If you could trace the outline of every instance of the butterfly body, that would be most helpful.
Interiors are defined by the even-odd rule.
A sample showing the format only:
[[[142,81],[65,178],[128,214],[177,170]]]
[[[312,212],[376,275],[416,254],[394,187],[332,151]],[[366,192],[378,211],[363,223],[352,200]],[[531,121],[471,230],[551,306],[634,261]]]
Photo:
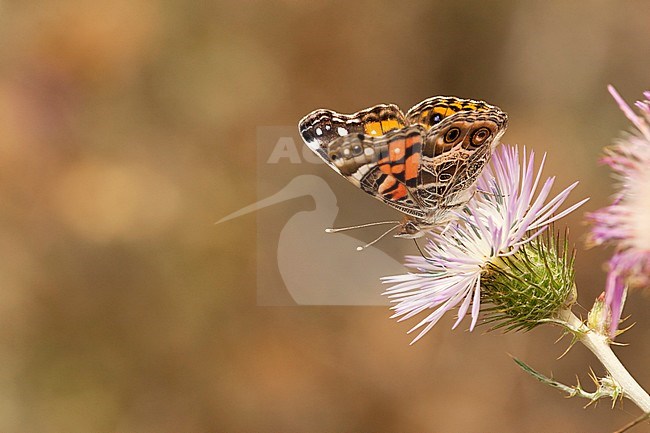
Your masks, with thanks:
[[[382,104],[348,115],[325,109],[314,110],[299,122],[300,133],[307,146],[334,170],[362,190],[404,214],[406,218],[398,237],[419,237],[426,230],[453,219],[453,211],[465,205],[475,191],[475,183],[507,127],[507,114],[498,108],[481,101],[439,96],[427,99],[416,105],[405,114],[395,104]]]

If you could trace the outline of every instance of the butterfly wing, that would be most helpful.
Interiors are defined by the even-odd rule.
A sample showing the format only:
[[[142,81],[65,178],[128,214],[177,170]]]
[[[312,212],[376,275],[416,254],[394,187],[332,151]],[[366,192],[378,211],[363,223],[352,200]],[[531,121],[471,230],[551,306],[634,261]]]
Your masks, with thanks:
[[[427,208],[433,211],[437,208],[449,208],[464,204],[473,195],[473,186],[487,163],[507,126],[507,115],[494,107],[494,109],[475,111],[461,111],[447,117],[430,128],[425,134],[420,175],[417,191],[418,200]]]
[[[403,213],[416,218],[423,218],[427,215],[414,195],[418,185],[422,150],[424,142],[424,130],[420,125],[393,130],[381,136],[374,136],[361,133],[348,135],[335,139],[327,145],[325,155],[332,168],[362,190]]]
[[[444,119],[462,111],[467,111],[471,112],[480,111],[487,111],[496,108],[482,101],[465,99],[449,96],[436,96],[424,100],[412,107],[407,113],[405,117],[409,124],[421,124],[427,131]]]
[[[299,124],[300,133],[308,147],[332,168],[362,190],[403,213],[428,224],[435,223],[442,212],[465,203],[471,197],[476,180],[487,163],[507,124],[507,115],[499,109],[484,102],[450,97],[439,96],[427,99],[414,106],[404,115],[395,104],[381,104],[353,114],[347,115],[324,109],[317,110],[304,117]]]
[[[362,134],[370,136],[381,136],[391,131],[403,128],[407,124],[404,115],[395,104],[380,104],[350,115],[343,114],[327,109],[315,110],[304,117],[299,123],[299,130],[302,137],[308,147],[329,165],[332,166],[332,162],[327,156],[329,144],[338,138],[350,135]]]
[[[419,201],[415,193],[420,181],[420,172],[424,139],[424,132],[421,126],[415,125],[398,130],[391,131],[380,137],[362,135],[338,142],[333,143],[330,147],[330,157],[334,157],[335,164],[344,175],[367,193],[405,214],[418,219],[424,218],[427,213]],[[358,145],[363,149],[363,157],[354,156],[356,148],[358,154]],[[346,157],[348,148],[352,157]]]

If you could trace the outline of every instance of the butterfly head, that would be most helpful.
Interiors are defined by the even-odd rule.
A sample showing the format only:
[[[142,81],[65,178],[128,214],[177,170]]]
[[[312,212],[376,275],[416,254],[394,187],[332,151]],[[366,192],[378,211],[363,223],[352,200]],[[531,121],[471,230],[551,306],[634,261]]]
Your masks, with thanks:
[[[405,220],[402,224],[398,233],[394,235],[394,237],[410,239],[414,239],[422,237],[425,235],[425,230],[420,224],[413,220]]]

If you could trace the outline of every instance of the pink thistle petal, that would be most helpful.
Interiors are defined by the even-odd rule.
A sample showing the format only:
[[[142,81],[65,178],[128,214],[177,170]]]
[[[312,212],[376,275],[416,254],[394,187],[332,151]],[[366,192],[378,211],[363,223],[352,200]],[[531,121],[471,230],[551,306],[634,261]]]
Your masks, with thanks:
[[[606,284],[605,297],[605,303],[611,314],[610,334],[610,338],[615,338],[616,333],[622,312],[622,302],[625,291],[625,286],[624,279],[619,275],[617,271],[613,270],[608,273]]]
[[[620,108],[626,116],[646,137],[650,137],[650,132],[646,123],[642,118],[638,117],[625,101],[615,89],[612,85],[608,85],[608,90],[612,96],[618,104]]]

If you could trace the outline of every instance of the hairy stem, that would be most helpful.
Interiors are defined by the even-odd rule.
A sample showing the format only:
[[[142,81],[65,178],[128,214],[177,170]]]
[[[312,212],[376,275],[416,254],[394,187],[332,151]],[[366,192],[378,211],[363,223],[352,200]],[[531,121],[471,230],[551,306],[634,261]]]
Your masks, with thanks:
[[[577,331],[576,336],[580,342],[584,344],[599,360],[619,386],[623,389],[624,396],[633,402],[646,414],[650,413],[650,396],[636,381],[626,369],[611,349],[607,337],[590,329],[567,308],[559,313],[559,319],[563,321],[571,328]]]

